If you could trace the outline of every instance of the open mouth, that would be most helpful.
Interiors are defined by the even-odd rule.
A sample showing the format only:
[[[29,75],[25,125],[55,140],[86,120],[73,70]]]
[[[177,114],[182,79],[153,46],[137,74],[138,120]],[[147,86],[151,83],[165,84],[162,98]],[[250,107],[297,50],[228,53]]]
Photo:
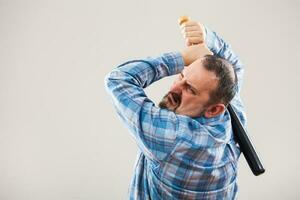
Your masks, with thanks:
[[[178,105],[179,106],[181,102],[180,96],[178,94],[174,93],[169,93],[168,98],[171,103],[176,106]]]

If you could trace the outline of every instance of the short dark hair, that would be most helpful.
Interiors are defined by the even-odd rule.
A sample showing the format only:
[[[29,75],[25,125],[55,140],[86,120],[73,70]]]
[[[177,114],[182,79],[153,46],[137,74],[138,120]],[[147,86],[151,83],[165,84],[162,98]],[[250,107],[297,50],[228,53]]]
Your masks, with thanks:
[[[215,55],[207,55],[203,57],[202,63],[203,65],[206,70],[214,72],[216,76],[218,79],[218,84],[215,90],[211,91],[210,94],[210,99],[208,103],[210,105],[216,103],[223,103],[226,107],[233,98],[234,97],[237,90],[237,76],[235,71],[232,65],[227,61]]]

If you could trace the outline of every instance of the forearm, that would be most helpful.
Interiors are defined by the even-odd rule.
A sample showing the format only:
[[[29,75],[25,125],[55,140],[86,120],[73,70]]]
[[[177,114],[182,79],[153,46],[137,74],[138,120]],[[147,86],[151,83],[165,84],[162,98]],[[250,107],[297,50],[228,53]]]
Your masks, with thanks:
[[[233,51],[230,45],[227,43],[215,32],[206,27],[205,26],[206,32],[206,37],[205,42],[209,49],[216,55],[224,59],[225,59],[233,65],[235,71],[236,71],[238,79],[238,92],[240,92],[241,86],[243,79],[244,68],[239,58]]]
[[[145,88],[156,81],[157,81],[164,77],[174,75],[180,72],[184,67],[182,55],[178,52],[173,52],[171,53],[166,53],[159,57],[155,58],[148,58],[141,60],[136,60],[127,62],[114,69],[113,71],[106,76],[106,81],[113,80],[118,80],[127,82],[128,84],[132,84],[139,87]]]
[[[138,146],[147,157],[153,160],[162,160],[168,157],[169,153],[172,151],[176,138],[176,129],[178,124],[174,113],[163,109],[159,109],[146,95],[143,88],[160,79],[167,76],[179,73],[183,68],[183,62],[181,54],[177,53],[169,53],[157,58],[148,58],[141,61],[128,62],[115,69],[105,77],[105,87],[111,98],[117,113],[137,142]],[[160,144],[165,144],[163,149]],[[165,122],[162,124],[158,122],[163,121]]]

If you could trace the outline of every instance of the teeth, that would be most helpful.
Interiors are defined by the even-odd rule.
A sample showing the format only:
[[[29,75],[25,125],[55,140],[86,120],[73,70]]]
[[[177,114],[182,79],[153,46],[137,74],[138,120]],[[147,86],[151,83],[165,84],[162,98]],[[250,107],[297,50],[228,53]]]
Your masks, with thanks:
[[[173,104],[177,103],[175,102],[173,97],[171,93],[169,96],[169,98],[172,104]]]
[[[180,97],[176,94],[171,93],[170,96],[170,100],[171,98],[172,103],[176,105],[177,104],[180,102]]]

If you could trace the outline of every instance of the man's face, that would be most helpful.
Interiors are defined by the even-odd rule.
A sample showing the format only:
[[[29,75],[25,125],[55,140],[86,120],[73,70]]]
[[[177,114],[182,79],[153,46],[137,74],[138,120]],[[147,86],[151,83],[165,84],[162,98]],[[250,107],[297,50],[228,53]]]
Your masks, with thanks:
[[[178,76],[172,85],[169,92],[165,95],[159,104],[159,108],[165,108],[169,110],[173,111],[178,114],[185,115],[192,117],[199,117],[204,113],[210,98],[210,92],[216,88],[218,83],[216,75],[212,72],[208,71],[204,68],[200,58],[188,66],[184,68]]]

